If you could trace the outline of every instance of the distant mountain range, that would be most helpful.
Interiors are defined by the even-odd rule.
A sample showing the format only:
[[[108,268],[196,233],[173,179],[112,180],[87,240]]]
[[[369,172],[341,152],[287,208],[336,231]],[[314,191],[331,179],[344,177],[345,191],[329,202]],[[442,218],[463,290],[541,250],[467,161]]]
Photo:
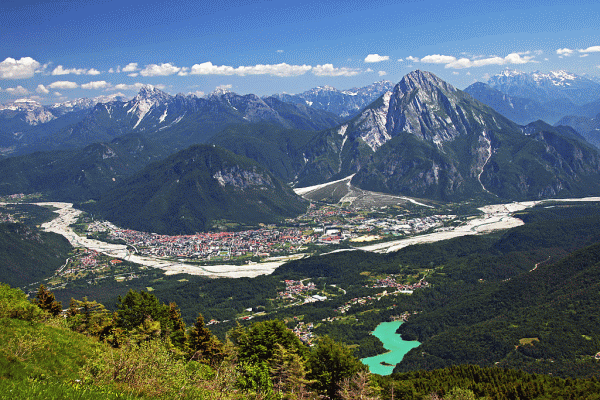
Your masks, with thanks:
[[[571,127],[587,140],[590,143],[600,149],[600,113],[593,118],[582,116],[574,116],[570,115],[562,118],[557,123],[557,125],[563,125]]]
[[[145,171],[144,180],[138,174],[151,163],[162,160],[177,152],[180,158],[190,153],[189,146],[205,143],[219,146],[260,163],[276,179],[300,187],[340,179],[355,173],[351,183],[361,189],[446,201],[476,198],[519,200],[598,194],[600,190],[600,154],[578,133],[570,127],[553,127],[541,121],[521,126],[427,71],[412,71],[390,90],[386,91],[349,120],[307,104],[283,102],[276,97],[263,98],[220,91],[201,98],[191,95],[172,96],[147,85],[131,100],[99,103],[90,109],[71,112],[39,126],[54,124],[56,129],[20,148],[21,152],[43,149],[64,149],[29,154],[0,160],[0,195],[21,192],[41,192],[54,199],[74,201],[98,200],[104,215],[118,218],[118,213],[109,211],[111,204],[123,205],[107,195],[137,204],[153,203],[154,190],[164,191],[163,183],[149,181],[168,175]],[[176,185],[161,197],[161,211],[177,215],[168,203],[178,203]],[[180,225],[164,216],[162,230],[170,223],[182,230],[216,227],[203,216],[205,222]],[[546,80],[507,75],[501,87],[509,88],[508,78],[535,84]],[[568,86],[570,74],[555,74],[556,86]],[[506,95],[496,93],[496,99],[512,101],[515,110],[533,103],[516,103]],[[364,90],[369,95],[389,85],[383,81]],[[242,190],[229,193],[234,203],[251,192]],[[77,115],[83,116],[78,122],[67,124],[65,119]],[[250,224],[254,214],[266,217],[267,213],[253,212],[246,215]],[[121,221],[143,226],[140,219]],[[539,84],[549,93],[549,83]],[[223,213],[230,204],[222,200]],[[140,188],[128,192],[130,185]],[[201,194],[192,190],[192,198]],[[242,219],[230,218],[243,225]],[[321,88],[313,92],[324,94]],[[222,215],[213,210],[210,215]],[[152,219],[161,220],[157,213]]]
[[[465,91],[481,102],[493,108],[506,117],[520,124],[526,124],[541,119],[550,124],[557,122],[561,117],[568,115],[575,115],[592,117],[600,112],[600,83],[587,78],[564,71],[557,71],[546,73],[536,72],[528,73],[511,70],[506,70],[501,73],[490,77],[487,83],[475,83],[466,88]]]
[[[361,88],[354,88],[341,91],[330,86],[317,87],[296,95],[284,94],[277,94],[272,96],[282,101],[297,104],[304,104],[317,109],[331,112],[343,118],[347,118],[352,117],[379,97],[386,92],[392,90],[395,85],[391,82],[383,80]]]

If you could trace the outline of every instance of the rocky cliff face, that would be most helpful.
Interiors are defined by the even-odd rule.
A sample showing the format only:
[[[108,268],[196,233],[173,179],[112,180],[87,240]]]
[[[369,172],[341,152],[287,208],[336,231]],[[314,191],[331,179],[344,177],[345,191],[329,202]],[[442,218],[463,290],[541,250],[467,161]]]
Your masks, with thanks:
[[[600,190],[598,153],[573,133],[555,129],[541,122],[523,128],[427,71],[413,71],[404,77],[391,92],[386,94],[347,123],[324,133],[309,146],[306,165],[298,175],[300,184],[317,173],[325,180],[335,180],[356,172],[352,183],[364,189],[445,200],[454,200],[480,196],[492,198],[525,199],[561,196]],[[584,181],[593,184],[587,187]]]

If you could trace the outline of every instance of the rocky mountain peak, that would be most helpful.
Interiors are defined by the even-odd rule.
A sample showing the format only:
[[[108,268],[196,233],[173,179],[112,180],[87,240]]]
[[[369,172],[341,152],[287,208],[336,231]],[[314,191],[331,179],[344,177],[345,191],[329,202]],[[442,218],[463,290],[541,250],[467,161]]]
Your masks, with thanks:
[[[404,76],[394,89],[390,100],[386,126],[388,133],[392,137],[404,131],[410,133],[423,140],[439,144],[445,141],[453,140],[457,135],[470,131],[469,125],[464,116],[463,108],[459,104],[462,100],[457,96],[458,90],[451,85],[445,82],[430,72],[416,70]]]
[[[427,71],[415,70],[404,76],[395,88],[395,92],[400,92],[405,94],[416,89],[420,89],[427,92],[431,92],[437,89],[447,92],[455,92],[456,88],[442,80],[435,75]]]
[[[134,99],[134,101],[147,100],[164,101],[170,98],[171,96],[155,87],[151,85],[147,84],[148,85],[143,85],[137,95]]]

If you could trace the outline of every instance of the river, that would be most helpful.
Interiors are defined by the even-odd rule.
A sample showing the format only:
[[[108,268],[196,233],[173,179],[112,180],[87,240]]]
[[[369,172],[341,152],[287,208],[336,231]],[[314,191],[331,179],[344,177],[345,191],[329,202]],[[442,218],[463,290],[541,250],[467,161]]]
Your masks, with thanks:
[[[383,322],[378,325],[372,333],[375,336],[383,342],[383,347],[389,352],[375,356],[362,359],[363,364],[367,365],[371,373],[382,375],[390,375],[393,371],[395,364],[399,363],[408,351],[420,345],[419,341],[406,341],[402,340],[400,335],[395,332],[403,322],[401,321],[393,321],[391,322]],[[382,362],[392,365],[381,365]]]

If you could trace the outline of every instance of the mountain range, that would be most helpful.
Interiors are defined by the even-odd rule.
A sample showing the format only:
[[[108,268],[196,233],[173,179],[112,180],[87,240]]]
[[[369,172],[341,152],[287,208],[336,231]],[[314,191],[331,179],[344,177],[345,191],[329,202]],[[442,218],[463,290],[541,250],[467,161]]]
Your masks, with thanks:
[[[20,192],[41,192],[53,199],[73,201],[98,200],[105,215],[117,216],[106,211],[122,197],[135,204],[152,199],[151,190],[162,190],[164,182],[150,182],[164,176],[161,164],[150,164],[168,158],[189,156],[189,146],[206,143],[219,146],[259,163],[276,179],[300,187],[341,179],[353,174],[351,184],[361,189],[446,201],[485,198],[492,200],[524,200],[551,197],[582,196],[600,193],[600,154],[576,131],[568,127],[554,127],[541,121],[520,125],[431,73],[417,70],[406,75],[392,90],[386,91],[350,119],[300,103],[286,103],[274,96],[266,98],[220,91],[201,98],[193,95],[170,95],[147,85],[132,100],[97,103],[93,108],[68,113],[45,124],[56,123],[78,112],[85,114],[77,123],[57,125],[56,130],[21,147],[20,151],[25,153],[38,149],[58,149],[51,152],[37,152],[0,160],[0,169],[3,173],[0,194]],[[519,82],[540,86],[535,93],[545,93],[557,99],[584,101],[581,85],[589,84],[589,80],[573,80],[570,74],[540,75],[507,74],[495,80],[500,88],[513,88]],[[371,96],[389,86],[385,81],[344,95],[353,99]],[[175,231],[211,226],[207,217],[204,223],[187,224]],[[171,195],[160,198],[176,202],[177,191],[168,190]],[[125,193],[126,186],[140,184],[140,190]],[[335,90],[319,88],[314,94],[339,93]],[[142,187],[138,173],[144,174],[148,186]],[[235,196],[248,196],[245,191],[236,191]],[[158,208],[172,213],[167,204]],[[556,90],[567,90],[562,98]]]
[[[477,82],[467,87],[465,91],[481,102],[493,108],[506,117],[520,124],[525,124],[541,119],[548,123],[553,124],[566,115],[577,115],[591,117],[595,116],[600,110],[600,83],[590,79],[565,71],[554,71],[547,73],[536,72],[528,73],[512,70],[506,70],[501,73],[490,77],[487,83]]]
[[[351,118],[384,93],[393,89],[394,83],[385,80],[360,88],[354,88],[342,91],[327,85],[311,89],[302,93],[294,95],[284,93],[280,94],[276,94],[272,96],[282,101],[297,104],[304,104],[314,108],[326,111],[331,112],[343,118]]]

